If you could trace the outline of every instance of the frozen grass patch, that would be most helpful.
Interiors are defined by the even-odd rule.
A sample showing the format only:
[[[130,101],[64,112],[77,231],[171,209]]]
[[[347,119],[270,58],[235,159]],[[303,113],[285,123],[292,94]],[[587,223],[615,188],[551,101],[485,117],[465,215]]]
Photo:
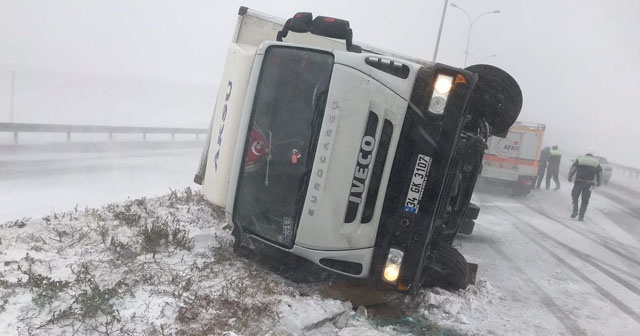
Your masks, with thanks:
[[[0,305],[0,329],[7,335],[234,335],[337,334],[341,329],[346,336],[360,334],[354,330],[374,330],[380,334],[393,334],[393,328],[355,315],[349,302],[332,299],[320,294],[333,278],[315,275],[307,264],[288,263],[276,258],[240,257],[233,252],[230,227],[226,225],[223,212],[205,201],[200,193],[188,189],[171,191],[162,197],[136,199],[106,205],[99,209],[76,209],[63,213],[54,213],[39,219],[28,218],[0,224]],[[407,297],[403,305],[415,315],[424,307],[419,300]]]
[[[233,333],[245,335],[264,334],[277,329],[282,318],[278,308],[283,298],[301,296],[294,284],[266,269],[256,260],[240,258],[233,252],[231,234],[224,221],[223,212],[207,203],[200,193],[188,188],[184,190],[172,190],[166,195],[151,199],[143,198],[109,204],[99,209],[75,209],[69,212],[51,214],[40,219],[27,218],[0,225],[0,254],[5,262],[0,267],[0,312],[2,316],[0,329],[7,330],[7,335],[118,335],[125,334],[148,335],[207,335]],[[204,238],[196,245],[194,237]]]

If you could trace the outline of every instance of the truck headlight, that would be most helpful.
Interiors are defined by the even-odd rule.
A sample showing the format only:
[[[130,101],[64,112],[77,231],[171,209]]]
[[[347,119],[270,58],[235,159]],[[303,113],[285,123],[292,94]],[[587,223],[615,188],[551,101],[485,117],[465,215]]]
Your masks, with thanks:
[[[449,93],[452,87],[453,83],[453,77],[445,75],[440,74],[437,78],[434,87],[433,93],[430,101],[429,110],[430,112],[438,114],[442,114],[446,105]]]
[[[439,75],[437,79],[434,87],[436,92],[437,93],[441,95],[447,95],[452,87],[453,77],[446,76],[442,75]]]
[[[401,267],[402,261],[404,254],[401,250],[391,248],[387,257],[383,272],[383,279],[387,282],[395,284],[399,276]]]

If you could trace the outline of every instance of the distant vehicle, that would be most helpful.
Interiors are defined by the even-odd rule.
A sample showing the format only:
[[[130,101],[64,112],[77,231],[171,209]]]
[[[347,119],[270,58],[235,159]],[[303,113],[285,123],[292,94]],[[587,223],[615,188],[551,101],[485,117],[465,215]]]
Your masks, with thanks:
[[[483,158],[483,166],[480,179],[490,182],[497,182],[505,185],[512,190],[513,194],[520,195],[528,194],[533,187],[533,184],[537,175],[542,144],[545,128],[544,124],[521,122],[517,122],[510,127],[508,134],[504,137],[492,136],[489,138],[488,145]]]
[[[597,156],[593,156],[598,159],[602,168],[602,178],[603,184],[608,184],[612,175],[612,166],[606,158],[601,156]]]
[[[479,208],[470,202],[488,137],[493,134],[505,134],[518,117],[522,104],[522,94],[516,81],[503,70],[489,65],[474,65],[464,69],[396,54],[365,45],[352,43],[352,32],[348,21],[303,12],[285,20],[242,7],[228,54],[206,146],[195,181],[203,186],[203,194],[211,203],[224,208],[228,220],[234,227],[235,249],[256,246],[272,247],[307,259],[322,267],[347,276],[370,279],[401,292],[409,292],[434,280],[454,288],[465,288],[472,280],[472,268],[451,244],[459,232],[471,233]]]

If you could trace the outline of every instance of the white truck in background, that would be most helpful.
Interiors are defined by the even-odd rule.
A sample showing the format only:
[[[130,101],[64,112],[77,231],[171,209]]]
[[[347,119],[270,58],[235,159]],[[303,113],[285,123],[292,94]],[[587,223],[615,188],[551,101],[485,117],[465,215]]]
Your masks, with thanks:
[[[226,62],[201,163],[193,181],[202,185],[204,198],[225,210],[228,222],[233,225],[234,248],[263,246],[303,257],[331,271],[351,277],[368,279],[401,292],[409,292],[434,281],[453,288],[463,288],[473,280],[466,260],[451,244],[458,232],[470,233],[479,208],[470,203],[488,136],[505,133],[518,117],[522,103],[522,94],[516,81],[503,70],[489,65],[475,65],[464,69],[405,56],[353,42],[349,21],[302,12],[286,20],[241,7]]]
[[[481,175],[481,182],[500,183],[509,187],[514,195],[520,195],[527,194],[534,186],[538,170],[545,128],[545,124],[522,122],[516,121],[509,129],[508,133],[504,137],[494,136],[489,137],[488,145],[483,158],[483,165]]]

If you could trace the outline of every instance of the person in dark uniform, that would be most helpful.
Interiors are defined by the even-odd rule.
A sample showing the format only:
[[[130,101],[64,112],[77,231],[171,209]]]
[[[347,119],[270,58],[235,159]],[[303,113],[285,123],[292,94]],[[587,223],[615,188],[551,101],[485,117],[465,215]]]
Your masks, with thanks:
[[[546,190],[549,190],[550,186],[550,181],[552,177],[556,185],[554,190],[560,189],[560,183],[558,175],[559,174],[559,170],[562,154],[558,149],[557,145],[552,146],[552,147],[548,161],[546,181]]]
[[[572,190],[573,212],[572,210],[571,218],[578,217],[578,221],[583,221],[584,217],[589,201],[591,194],[591,190],[594,186],[601,186],[601,181],[602,169],[600,165],[599,160],[593,157],[593,149],[587,149],[586,154],[577,158],[571,167],[568,177],[569,182],[572,182],[575,176],[574,186]],[[578,201],[581,195],[581,202],[579,210],[578,208]]]
[[[542,182],[544,178],[546,169],[547,169],[548,161],[550,154],[550,150],[551,150],[549,146],[545,146],[541,151],[539,159],[539,165],[536,179],[534,183],[536,189],[540,189]]]

